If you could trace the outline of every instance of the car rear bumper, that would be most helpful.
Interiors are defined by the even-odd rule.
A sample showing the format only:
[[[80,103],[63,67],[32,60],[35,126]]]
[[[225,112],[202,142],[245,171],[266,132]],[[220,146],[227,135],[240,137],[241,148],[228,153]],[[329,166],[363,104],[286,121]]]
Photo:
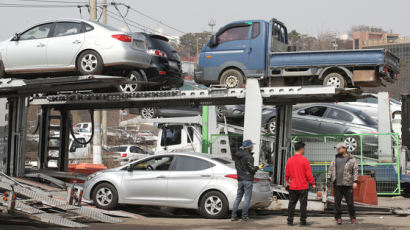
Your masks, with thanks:
[[[250,208],[263,208],[267,207],[271,204],[273,196],[272,193],[272,191],[264,191],[266,192],[256,191],[254,190],[252,193],[251,203],[250,204]],[[228,197],[229,207],[231,211],[236,198],[237,193],[238,192],[234,191]],[[239,206],[239,209],[242,209],[243,207],[244,202],[243,201],[244,198],[243,197],[242,201]]]

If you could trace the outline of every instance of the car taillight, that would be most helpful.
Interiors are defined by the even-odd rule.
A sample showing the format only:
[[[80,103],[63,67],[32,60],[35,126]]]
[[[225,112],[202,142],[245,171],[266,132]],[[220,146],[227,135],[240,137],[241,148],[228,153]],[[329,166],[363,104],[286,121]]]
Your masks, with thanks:
[[[166,53],[160,50],[154,49],[149,49],[148,52],[148,54],[161,57],[167,58],[167,57]]]
[[[373,134],[377,134],[378,133],[377,130],[371,130],[370,132]]]
[[[166,71],[159,71],[159,74],[162,75],[166,75]]]
[[[124,153],[120,156],[124,158],[128,156],[126,155],[128,154]]]
[[[253,180],[254,182],[258,182],[260,180],[258,178],[254,178]]]
[[[237,174],[227,174],[229,175],[225,175],[225,177],[233,179],[236,179],[237,181],[238,177]]]
[[[111,38],[114,38],[120,41],[125,42],[130,42],[132,41],[132,37],[128,35],[120,34],[116,34],[111,36],[113,37]]]

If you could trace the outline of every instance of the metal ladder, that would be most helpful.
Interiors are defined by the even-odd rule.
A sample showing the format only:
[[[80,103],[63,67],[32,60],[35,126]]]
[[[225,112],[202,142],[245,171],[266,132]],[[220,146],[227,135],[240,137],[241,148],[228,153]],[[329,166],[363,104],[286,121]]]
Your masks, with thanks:
[[[10,214],[19,214],[35,220],[60,226],[76,228],[81,227],[87,227],[87,225],[73,221],[76,218],[84,218],[105,223],[117,223],[122,222],[120,219],[109,216],[103,213],[103,211],[92,207],[80,206],[69,204],[64,200],[54,198],[48,193],[32,187],[24,185],[13,179],[5,175],[0,175],[0,197],[6,193],[16,193],[19,199],[15,199],[13,206],[11,206],[9,201],[5,201],[2,196],[0,202],[0,206],[7,209]],[[46,212],[45,209],[51,209],[52,212]],[[62,214],[69,215],[65,218]],[[71,189],[67,192],[71,193]]]

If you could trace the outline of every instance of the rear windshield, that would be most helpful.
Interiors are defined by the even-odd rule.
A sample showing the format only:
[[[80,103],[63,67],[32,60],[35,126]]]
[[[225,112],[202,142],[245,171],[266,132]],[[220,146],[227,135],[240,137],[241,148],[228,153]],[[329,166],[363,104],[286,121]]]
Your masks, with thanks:
[[[111,152],[124,152],[128,149],[127,148],[126,146],[120,146],[116,147],[113,147],[108,150]]]
[[[364,123],[370,126],[376,126],[377,124],[370,116],[360,111],[355,111],[354,114],[364,121]]]
[[[149,37],[148,42],[148,48],[153,49],[158,49],[166,52],[166,53],[170,52],[169,53],[175,52],[175,49],[171,46],[169,42],[163,40],[158,38]]]

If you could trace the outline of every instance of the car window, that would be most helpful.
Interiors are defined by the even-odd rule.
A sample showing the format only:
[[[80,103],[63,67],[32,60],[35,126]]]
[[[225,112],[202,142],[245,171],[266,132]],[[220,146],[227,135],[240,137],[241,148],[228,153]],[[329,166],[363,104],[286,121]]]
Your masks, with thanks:
[[[320,117],[322,117],[326,111],[327,108],[323,106],[316,106],[312,107],[305,109],[305,114],[308,115]]]
[[[377,104],[378,103],[378,99],[374,97],[368,97],[367,99],[367,103]]]
[[[163,131],[161,141],[161,146],[176,145],[181,144],[181,134],[182,126],[178,125],[174,126],[168,126],[164,128],[163,127]]]
[[[169,170],[170,166],[172,162],[173,158],[172,156],[163,156],[161,157],[157,157],[148,159],[144,161],[138,163],[133,166],[133,170],[142,170],[161,171],[165,171]]]
[[[220,44],[231,41],[240,40],[248,40],[249,25],[245,25],[247,26],[242,26],[232,27],[226,30],[217,36],[218,45],[219,44]]]
[[[88,124],[83,124],[83,128],[88,128]]]
[[[210,162],[200,159],[193,157],[182,156],[178,156],[173,164],[171,171],[198,171],[207,169],[213,166]]]
[[[82,148],[86,146],[87,145],[81,143],[86,143],[86,142],[85,138],[77,138],[76,137],[77,141],[73,141],[72,146],[76,147],[77,148]]]
[[[53,37],[57,37],[64,36],[73,35],[81,33],[81,27],[82,29],[81,23],[73,22],[58,22],[55,27],[54,30]]]
[[[94,29],[94,27],[86,23],[84,23],[85,31],[88,32]]]
[[[354,120],[353,116],[346,112],[341,110],[335,109],[331,108],[333,109],[330,109],[327,115],[326,115],[328,118],[338,120],[350,122]]]
[[[252,35],[251,39],[258,37],[258,36],[260,33],[260,24],[259,22],[255,22],[254,24],[253,22],[252,29]]]
[[[365,113],[364,113],[361,111],[355,111],[354,114],[360,118],[364,123],[370,126],[376,126],[378,125],[376,121],[371,118],[370,116]]]
[[[19,40],[25,40],[38,39],[47,38],[53,25],[53,23],[46,23],[48,24],[43,24],[32,28],[28,30],[21,34]]]
[[[127,148],[126,146],[116,146],[118,147],[113,147],[108,150],[111,152],[124,152],[128,149]]]
[[[130,152],[133,153],[142,153],[143,152],[140,148],[135,146],[131,146],[130,148]]]

